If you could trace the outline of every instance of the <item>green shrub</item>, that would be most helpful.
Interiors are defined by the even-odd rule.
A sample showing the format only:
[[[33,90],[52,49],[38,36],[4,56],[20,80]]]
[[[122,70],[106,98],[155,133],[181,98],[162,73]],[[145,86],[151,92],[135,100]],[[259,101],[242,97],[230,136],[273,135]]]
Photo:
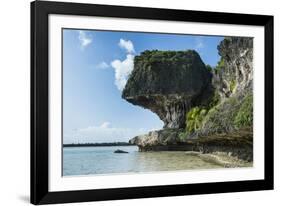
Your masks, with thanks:
[[[240,108],[235,117],[234,122],[234,123],[237,128],[248,126],[252,126],[253,124],[253,95],[248,95],[243,99],[243,103],[242,103]]]
[[[213,68],[208,64],[206,65],[206,69],[210,72],[212,72]]]
[[[187,129],[186,127],[187,132],[191,133],[199,129],[201,125],[203,120],[207,113],[207,110],[205,108],[195,107],[194,107],[187,113],[186,117],[187,117],[186,121]]]
[[[191,108],[191,109],[186,115],[186,131],[187,133],[191,133],[201,129],[203,122],[206,117],[210,111],[213,111],[215,107],[220,101],[220,97],[218,93],[218,92],[214,91],[213,95],[207,104],[203,106],[198,106]]]
[[[218,92],[216,91],[214,91],[214,93],[208,105],[208,108],[207,109],[209,110],[215,106],[220,102],[220,96]]]
[[[231,80],[230,85],[230,89],[231,93],[233,93],[236,87],[236,81],[235,80]]]
[[[224,59],[222,58],[221,57],[220,61],[219,61],[217,66],[220,68],[224,67],[225,65]]]
[[[186,131],[184,132],[180,132],[178,136],[178,137],[180,141],[185,141],[188,135]]]
[[[225,67],[225,62],[223,58],[221,57],[219,61],[214,69],[216,73],[218,72]]]

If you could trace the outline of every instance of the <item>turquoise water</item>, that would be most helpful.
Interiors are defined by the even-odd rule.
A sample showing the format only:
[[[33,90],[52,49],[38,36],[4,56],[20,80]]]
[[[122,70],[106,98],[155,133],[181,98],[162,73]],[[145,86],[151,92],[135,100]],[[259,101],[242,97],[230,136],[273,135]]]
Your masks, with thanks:
[[[183,152],[172,152],[167,151],[161,152],[138,152],[138,148],[135,146],[108,146],[104,147],[67,147],[63,149],[63,176],[82,175],[101,174],[124,173],[149,172],[162,171],[171,171],[180,170],[199,169],[218,168],[221,166],[207,162],[196,156],[186,154]],[[125,154],[115,153],[113,152],[118,149],[130,152]]]

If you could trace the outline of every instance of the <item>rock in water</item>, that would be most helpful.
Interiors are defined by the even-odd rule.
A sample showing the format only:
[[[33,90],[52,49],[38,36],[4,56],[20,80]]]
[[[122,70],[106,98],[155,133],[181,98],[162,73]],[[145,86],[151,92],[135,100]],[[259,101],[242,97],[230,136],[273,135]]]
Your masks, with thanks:
[[[127,153],[129,152],[122,150],[118,149],[113,152],[115,153]]]
[[[134,62],[134,69],[131,74],[123,91],[122,97],[132,104],[141,106],[148,109],[157,114],[164,123],[164,128],[185,128],[185,115],[204,90],[208,90],[211,85],[211,73],[207,70],[198,53],[194,50],[182,51],[162,51],[154,50],[152,51],[143,51],[140,55],[135,57]]]

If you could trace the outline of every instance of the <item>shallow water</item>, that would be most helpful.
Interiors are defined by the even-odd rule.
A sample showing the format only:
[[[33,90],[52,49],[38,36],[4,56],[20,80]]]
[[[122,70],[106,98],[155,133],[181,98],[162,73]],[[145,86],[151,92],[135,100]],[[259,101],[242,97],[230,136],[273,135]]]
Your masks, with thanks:
[[[186,154],[183,152],[166,151],[160,152],[138,152],[138,148],[135,146],[108,146],[104,147],[68,147],[63,149],[63,176],[76,175],[105,174],[119,173],[142,172],[169,171],[199,169],[220,168],[222,166],[209,162],[203,160],[197,156]],[[114,153],[116,149],[121,149],[130,153]]]

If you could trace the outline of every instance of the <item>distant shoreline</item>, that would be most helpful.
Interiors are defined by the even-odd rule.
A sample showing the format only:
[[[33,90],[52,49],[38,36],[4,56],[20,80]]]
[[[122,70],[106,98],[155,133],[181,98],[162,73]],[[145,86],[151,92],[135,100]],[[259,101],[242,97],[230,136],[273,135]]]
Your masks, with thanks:
[[[75,144],[77,143],[67,144],[63,144],[63,147],[93,147],[108,146],[136,146],[133,144],[131,144],[127,142],[112,142],[110,143],[81,143]]]

